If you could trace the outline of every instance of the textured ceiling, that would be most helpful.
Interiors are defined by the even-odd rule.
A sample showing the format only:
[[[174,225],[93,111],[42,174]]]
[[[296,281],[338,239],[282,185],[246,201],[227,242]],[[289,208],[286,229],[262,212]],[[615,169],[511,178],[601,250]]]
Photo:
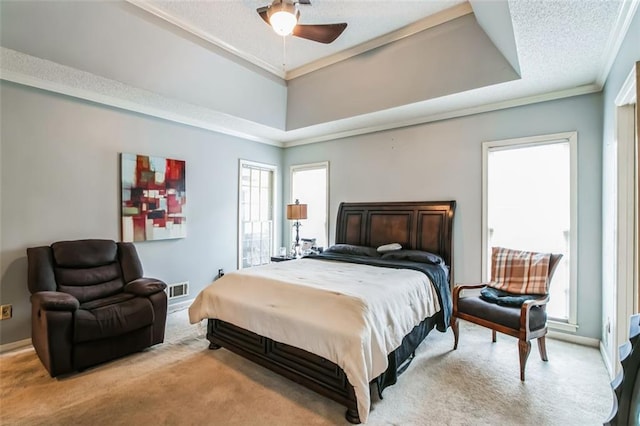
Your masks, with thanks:
[[[160,1],[130,0],[130,2],[238,55],[280,76],[313,62],[342,52],[453,8],[468,5],[465,0],[313,0],[311,5],[300,5],[300,24],[348,22],[348,28],[337,40],[328,45],[293,37],[284,38],[275,34],[256,13],[256,9],[269,4],[269,0],[214,0],[202,1],[182,0]],[[592,83],[606,58],[606,49],[623,0],[508,0],[511,22],[503,31],[513,28],[513,34],[502,34],[506,37],[515,37],[518,58],[524,65],[522,71],[523,79],[548,80],[558,87]],[[508,3],[503,0],[472,0],[473,9],[490,8],[490,3]],[[500,24],[497,19],[506,19],[491,11],[493,22],[486,22],[486,32]]]
[[[546,0],[530,1],[510,0],[509,5],[521,68],[522,79],[536,81],[550,88],[563,88],[569,85],[579,85],[592,83],[596,81],[609,53],[612,32],[622,1],[550,1]]]
[[[256,9],[270,4],[270,0],[217,0],[201,1],[183,0],[157,1],[129,0],[134,4],[194,33],[275,73],[280,75],[314,61],[332,55],[407,26],[449,8],[466,3],[466,0],[388,0],[384,1],[368,0],[312,0],[312,5],[298,5],[300,13],[299,24],[347,23],[348,27],[339,38],[329,45],[293,37],[280,37],[257,14]]]

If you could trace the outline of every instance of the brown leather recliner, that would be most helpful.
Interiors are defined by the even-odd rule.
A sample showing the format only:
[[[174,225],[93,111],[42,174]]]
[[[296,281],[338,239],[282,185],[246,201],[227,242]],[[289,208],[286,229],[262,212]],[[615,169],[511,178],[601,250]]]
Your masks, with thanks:
[[[104,240],[89,239],[57,242],[49,246],[27,248],[28,266],[28,286],[31,293],[32,315],[32,343],[41,361],[52,377],[76,371],[147,348],[164,340],[167,306],[166,284],[160,280],[143,277],[142,265],[133,244]]]

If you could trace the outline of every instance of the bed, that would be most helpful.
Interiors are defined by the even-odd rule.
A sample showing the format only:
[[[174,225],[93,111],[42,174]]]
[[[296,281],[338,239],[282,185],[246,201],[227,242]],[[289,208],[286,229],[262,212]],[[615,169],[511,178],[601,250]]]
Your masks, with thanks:
[[[230,280],[218,280],[208,287],[217,289],[217,305],[207,308],[207,289],[200,293],[190,308],[191,322],[208,319],[207,334],[211,349],[226,348],[346,406],[346,419],[352,423],[366,421],[370,405],[369,386],[374,384],[381,397],[384,388],[395,383],[399,374],[406,369],[418,346],[433,328],[446,332],[451,307],[450,288],[453,282],[452,229],[456,201],[436,202],[342,203],[338,209],[335,246],[375,248],[390,243],[399,243],[407,254],[414,250],[436,254],[436,261],[418,265],[408,260],[369,259],[362,256],[352,257],[330,251],[316,257],[271,264],[239,271],[234,279],[249,283],[244,293],[229,293],[239,286]],[[343,359],[353,353],[347,345],[353,338],[348,331],[342,332],[338,324],[353,323],[367,326],[376,321],[381,324],[379,317],[394,318],[399,324],[390,325],[381,332],[367,333],[367,349],[371,339],[373,350],[354,357],[362,366],[362,371]],[[342,276],[342,286],[338,291],[323,289],[325,272]],[[362,300],[350,296],[357,282],[367,284]],[[392,283],[393,291],[381,298],[383,287],[375,287],[375,280]],[[361,305],[368,316],[362,320],[350,311]],[[307,314],[294,320],[287,317],[290,311],[303,311]],[[265,317],[273,311],[274,324],[267,327]],[[291,337],[303,338],[307,330],[313,337],[301,342]],[[409,313],[397,308],[402,305],[412,305]],[[418,301],[406,299],[418,290]],[[303,285],[289,285],[289,274],[291,281],[301,280]],[[330,312],[329,316],[314,316],[314,312]],[[389,306],[378,302],[383,299],[389,299]],[[421,284],[416,281],[425,281],[434,285]],[[375,324],[366,330],[377,330]]]

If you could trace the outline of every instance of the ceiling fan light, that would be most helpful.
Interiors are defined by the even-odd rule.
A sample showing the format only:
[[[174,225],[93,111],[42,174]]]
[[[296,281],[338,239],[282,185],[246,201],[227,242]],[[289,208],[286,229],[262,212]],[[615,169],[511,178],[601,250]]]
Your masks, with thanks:
[[[297,23],[299,13],[294,4],[283,1],[282,2],[273,4],[268,12],[269,22],[274,30],[278,35],[285,36],[291,34]]]
[[[293,30],[297,23],[297,19],[295,15],[289,12],[285,11],[279,11],[270,16],[270,22],[273,29],[276,33],[282,36],[286,36],[292,33]]]

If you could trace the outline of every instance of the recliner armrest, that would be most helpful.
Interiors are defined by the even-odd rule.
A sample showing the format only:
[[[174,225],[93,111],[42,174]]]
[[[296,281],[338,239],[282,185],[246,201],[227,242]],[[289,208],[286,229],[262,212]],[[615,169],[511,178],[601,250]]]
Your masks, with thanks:
[[[78,309],[80,304],[78,300],[70,294],[61,292],[51,291],[40,291],[42,292],[37,292],[31,295],[31,303],[38,306],[42,309],[49,311],[68,311],[72,312]]]
[[[153,294],[158,293],[165,290],[167,286],[165,283],[157,279],[151,278],[147,278],[143,277],[132,281],[125,285],[124,290],[125,292],[137,295],[138,296],[149,296]]]

